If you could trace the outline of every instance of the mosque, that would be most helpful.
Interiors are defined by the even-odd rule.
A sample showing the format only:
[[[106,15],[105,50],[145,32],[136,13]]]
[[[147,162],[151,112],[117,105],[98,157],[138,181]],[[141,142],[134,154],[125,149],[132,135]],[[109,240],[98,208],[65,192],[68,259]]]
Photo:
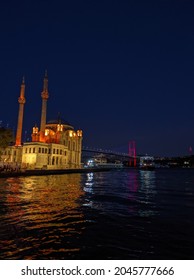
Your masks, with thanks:
[[[60,119],[46,122],[47,106],[47,102],[49,97],[48,86],[48,76],[46,71],[45,73],[43,84],[43,89],[41,94],[42,102],[41,118],[40,123],[40,129],[36,125],[32,129],[31,142],[26,142],[22,143],[22,130],[23,124],[24,106],[26,101],[25,96],[25,83],[24,78],[21,85],[20,94],[18,99],[19,107],[17,128],[15,145],[6,148],[2,156],[3,163],[18,166],[25,169],[52,169],[81,168],[82,135],[82,130],[74,130],[73,126]]]

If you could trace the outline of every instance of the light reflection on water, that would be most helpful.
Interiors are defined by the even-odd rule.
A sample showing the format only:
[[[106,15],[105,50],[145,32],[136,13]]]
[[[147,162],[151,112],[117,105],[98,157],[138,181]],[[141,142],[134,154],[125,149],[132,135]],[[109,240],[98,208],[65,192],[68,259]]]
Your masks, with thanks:
[[[9,244],[12,248],[11,258],[20,251],[22,258],[22,251],[27,251],[34,244],[35,248],[41,246],[42,241],[46,247],[41,253],[48,254],[55,251],[55,250],[46,245],[52,244],[52,246],[56,244],[61,244],[61,240],[70,235],[79,235],[84,227],[83,219],[83,215],[80,209],[80,205],[79,200],[83,193],[81,186],[81,175],[79,174],[74,175],[52,176],[20,178],[13,178],[7,179],[4,185],[6,191],[4,204],[3,206],[6,211],[0,221],[3,223],[4,234],[3,239],[4,244]],[[69,248],[58,248],[59,251],[72,251],[80,249],[69,243]],[[41,255],[38,251],[36,255]],[[11,245],[10,240],[12,240]]]
[[[87,176],[84,188],[84,191],[87,192],[92,193],[93,191],[94,177],[94,173],[87,173]]]
[[[80,175],[72,176],[74,177],[68,176],[64,177],[60,176],[40,177],[36,177],[36,180],[32,177],[19,179],[11,179],[16,181],[10,185],[10,192],[7,196],[8,204],[7,202],[8,210],[7,217],[5,218],[12,219],[16,215],[19,220],[25,220],[26,216],[28,217],[28,222],[30,223],[34,221],[51,221],[54,217],[59,215],[62,212],[67,211],[67,213],[72,211],[76,211],[76,207],[78,207],[78,199],[84,193],[81,189],[80,182]],[[20,214],[15,213],[17,208]]]
[[[130,170],[81,174],[69,174],[57,176],[52,176],[0,179],[0,249],[0,259],[120,259],[148,259],[159,258],[166,259],[187,258],[194,256],[192,251],[194,228],[192,212],[194,208],[193,200],[194,196],[194,172],[183,171],[179,172],[166,170],[154,171]]]

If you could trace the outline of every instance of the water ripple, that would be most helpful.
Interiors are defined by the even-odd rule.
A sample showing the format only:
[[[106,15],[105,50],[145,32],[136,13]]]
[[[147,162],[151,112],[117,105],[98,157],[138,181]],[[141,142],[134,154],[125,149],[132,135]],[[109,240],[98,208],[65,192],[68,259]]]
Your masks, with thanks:
[[[177,170],[142,171],[132,170],[82,174],[69,174],[65,175],[22,178],[14,178],[0,179],[0,219],[1,223],[0,232],[0,259],[7,259],[120,259],[159,259],[178,258],[185,259],[194,257],[192,249],[194,246],[193,242],[194,226],[192,214],[194,207],[194,171]]]

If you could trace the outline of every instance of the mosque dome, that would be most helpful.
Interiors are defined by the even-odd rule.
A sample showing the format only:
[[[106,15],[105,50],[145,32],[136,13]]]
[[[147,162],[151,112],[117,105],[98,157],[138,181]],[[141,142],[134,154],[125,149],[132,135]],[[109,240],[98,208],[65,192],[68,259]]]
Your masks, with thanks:
[[[58,125],[62,125],[63,126],[63,130],[72,130],[74,129],[72,125],[68,122],[65,120],[61,118],[59,119],[57,119],[49,120],[46,125],[46,128],[50,128],[54,130],[56,130],[56,129]]]

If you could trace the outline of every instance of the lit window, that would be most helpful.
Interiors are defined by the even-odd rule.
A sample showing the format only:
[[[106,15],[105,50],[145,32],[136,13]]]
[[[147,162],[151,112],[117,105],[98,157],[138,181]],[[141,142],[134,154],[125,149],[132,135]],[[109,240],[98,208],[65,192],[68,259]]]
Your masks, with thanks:
[[[37,134],[38,132],[38,127],[34,126],[36,127],[33,127],[33,134]]]
[[[63,131],[63,125],[58,124],[57,127],[57,131]]]
[[[82,137],[82,130],[78,130],[77,132],[77,136],[80,137]]]

